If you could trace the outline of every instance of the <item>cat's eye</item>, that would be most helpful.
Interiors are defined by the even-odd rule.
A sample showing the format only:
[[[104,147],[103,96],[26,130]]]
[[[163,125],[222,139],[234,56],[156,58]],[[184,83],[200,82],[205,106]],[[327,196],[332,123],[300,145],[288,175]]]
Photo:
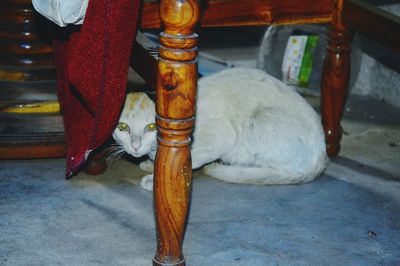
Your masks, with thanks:
[[[130,130],[129,125],[124,122],[119,122],[117,126],[117,128],[121,131],[128,131]]]
[[[154,131],[158,128],[157,127],[155,123],[151,123],[147,125],[146,128],[147,131]]]

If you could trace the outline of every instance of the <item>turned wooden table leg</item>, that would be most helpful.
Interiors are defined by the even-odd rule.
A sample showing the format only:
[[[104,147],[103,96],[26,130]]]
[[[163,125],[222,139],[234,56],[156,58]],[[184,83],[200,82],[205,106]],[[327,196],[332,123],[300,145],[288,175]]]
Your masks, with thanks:
[[[190,135],[193,131],[194,121],[195,98],[197,83],[197,35],[193,31],[199,17],[199,9],[197,0],[161,0],[160,7],[160,15],[164,30],[160,35],[160,43],[157,86],[156,95],[157,124],[159,133],[158,140],[159,145],[155,161],[154,182],[155,216],[156,220],[157,250],[153,261],[153,265],[185,265],[185,259],[182,252],[182,245],[190,203],[192,169],[191,164],[190,148],[191,140]]]
[[[1,0],[0,5],[0,120],[0,159],[24,159],[65,157],[64,130],[61,114],[56,110],[49,110],[45,113],[37,113],[29,108],[17,108],[22,104],[37,104],[41,102],[53,101],[57,100],[56,85],[56,74],[49,32],[52,28],[51,24],[36,13],[33,8],[31,0]],[[12,107],[18,112],[3,112],[5,107]],[[19,111],[29,111],[26,113],[19,113]]]
[[[96,151],[94,155],[89,158],[89,159],[84,170],[85,173],[89,175],[99,175],[105,172],[107,168],[107,153],[104,149],[100,151]]]
[[[342,135],[342,129],[340,123],[348,90],[351,64],[350,60],[351,44],[353,34],[343,23],[341,13],[343,5],[343,0],[336,0],[335,7],[331,27],[328,33],[328,41],[327,52],[324,64],[322,83],[322,121],[326,138],[327,152],[330,157],[336,156],[339,152],[340,148],[340,142]]]

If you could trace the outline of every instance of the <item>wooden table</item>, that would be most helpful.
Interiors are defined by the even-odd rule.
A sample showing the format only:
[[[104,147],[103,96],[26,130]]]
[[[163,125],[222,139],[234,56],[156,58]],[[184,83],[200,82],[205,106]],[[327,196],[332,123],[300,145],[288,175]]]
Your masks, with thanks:
[[[338,153],[341,134],[340,121],[349,78],[350,60],[350,44],[353,34],[342,24],[341,17],[342,1],[324,0],[319,1],[307,0],[300,1],[284,0],[256,0],[240,1],[234,0],[201,2],[205,5],[200,7],[196,0],[162,0],[158,3],[146,3],[143,7],[141,24],[142,28],[157,28],[161,25],[164,31],[160,35],[160,44],[156,88],[157,116],[156,120],[159,130],[159,147],[155,162],[155,189],[154,194],[157,237],[157,251],[153,260],[153,265],[185,265],[185,259],[182,252],[182,244],[190,202],[191,181],[190,135],[193,131],[197,74],[197,35],[193,32],[197,24],[208,27],[217,26],[259,25],[313,23],[331,23],[329,34],[328,54],[325,65],[323,84],[323,122],[327,139],[327,151],[332,156]]]
[[[144,79],[156,89],[157,115],[156,121],[159,129],[159,147],[155,162],[155,189],[154,193],[157,240],[157,250],[153,261],[153,265],[185,265],[185,259],[182,250],[182,245],[190,203],[192,176],[190,152],[191,136],[195,119],[194,114],[197,77],[197,49],[198,37],[194,32],[196,27],[237,26],[275,25],[309,23],[327,23],[330,27],[328,34],[329,38],[322,79],[322,122],[326,137],[327,151],[330,156],[336,156],[341,148],[339,144],[342,134],[340,123],[348,87],[350,71],[350,48],[354,29],[366,33],[386,43],[395,50],[399,52],[400,42],[400,19],[380,11],[376,11],[365,5],[359,0],[224,0],[214,0],[202,1],[200,6],[197,0],[162,0],[158,2],[147,2],[143,4],[141,23],[142,29],[163,27],[164,31],[160,35],[159,59],[157,64],[142,64],[155,59],[145,55],[139,46],[135,46],[134,53],[131,64]],[[31,2],[27,0],[6,0],[0,6],[4,10],[12,10],[1,13],[0,20],[10,21],[9,13],[16,19],[15,24],[21,24],[23,29],[28,28],[32,14],[32,10],[25,7]],[[12,62],[18,66],[33,63],[33,68],[43,69],[42,64],[54,68],[49,60],[50,47],[38,42],[36,46],[11,47],[20,54],[25,55],[25,48],[34,49],[42,61],[24,61]],[[5,42],[0,42],[0,51],[10,52],[9,39],[36,44],[36,34],[18,34],[25,31],[3,30],[0,33]],[[43,148],[46,153],[39,156],[45,157],[63,154],[63,145],[57,142],[54,150]],[[22,152],[13,148],[3,151],[9,158]],[[8,56],[3,56],[1,60],[9,60]],[[38,155],[27,153],[28,157]],[[22,9],[8,8],[14,6]],[[32,77],[24,74],[23,77]]]
[[[155,164],[155,189],[154,194],[157,237],[157,251],[153,260],[153,265],[185,265],[185,259],[182,252],[182,245],[190,201],[191,186],[190,135],[193,129],[197,73],[196,59],[197,53],[197,35],[193,32],[197,24],[204,27],[313,23],[325,23],[329,24],[327,49],[324,65],[321,89],[322,122],[326,137],[327,152],[330,157],[335,156],[339,153],[342,134],[340,123],[347,94],[350,72],[350,50],[354,31],[360,31],[386,44],[395,51],[400,51],[400,18],[370,6],[361,0],[304,0],[300,1],[288,0],[217,0],[202,1],[202,6],[195,0],[161,0],[160,5],[156,2],[144,4],[141,21],[142,28],[157,28],[162,26],[164,30],[160,35],[161,46],[159,52],[158,66],[153,69],[157,79],[157,83],[151,82],[152,71],[140,71],[148,81],[156,86],[157,117],[156,121],[159,128],[159,147]]]

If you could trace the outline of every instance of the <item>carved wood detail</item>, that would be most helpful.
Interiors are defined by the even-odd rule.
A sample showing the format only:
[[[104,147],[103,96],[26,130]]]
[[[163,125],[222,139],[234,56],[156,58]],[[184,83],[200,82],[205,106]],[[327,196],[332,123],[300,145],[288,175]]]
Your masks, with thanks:
[[[30,81],[55,80],[55,72],[53,58],[53,52],[50,39],[47,33],[50,24],[36,14],[30,0],[8,0],[7,3],[0,4],[0,63],[2,66],[0,69],[0,79],[3,81],[11,81],[15,82]]]
[[[340,123],[348,90],[351,64],[350,60],[351,44],[353,36],[353,32],[346,27],[342,21],[342,14],[343,0],[337,0],[335,4],[334,12],[330,29],[328,33],[328,39],[327,52],[324,64],[322,84],[322,121],[325,133],[327,149],[327,152],[330,157],[336,156],[340,150],[340,142],[342,135],[342,129]]]
[[[272,0],[223,0],[207,0],[201,2],[201,17],[199,24],[203,27],[250,26],[262,25],[281,24],[319,23],[329,22],[331,19],[333,0],[321,0],[317,1],[311,0],[294,1],[290,0],[282,0],[278,1]],[[142,15],[140,23],[142,29],[149,28],[160,28],[160,22],[158,1],[144,1],[142,8]]]
[[[0,6],[0,109],[13,106],[17,104],[27,104],[56,99],[56,74],[49,31],[52,25],[33,10],[31,0],[1,0]],[[35,114],[26,114],[8,113],[0,111],[0,122],[2,126],[0,133],[0,159],[16,159],[61,157],[65,155],[64,138],[61,115],[57,113]]]
[[[342,13],[344,23],[350,28],[366,35],[384,44],[396,52],[400,52],[400,16],[394,14],[370,4],[366,1],[362,0],[344,0]]]
[[[193,31],[199,19],[199,9],[197,0],[161,0],[160,7],[160,15],[164,30],[160,35],[160,44],[156,96],[157,124],[159,133],[158,140],[159,145],[155,161],[154,184],[155,209],[157,241],[157,250],[153,261],[153,265],[185,265],[185,260],[182,250],[182,245],[190,201],[192,175],[190,149],[191,140],[190,135],[193,131],[194,121],[195,98],[197,79],[197,36]]]

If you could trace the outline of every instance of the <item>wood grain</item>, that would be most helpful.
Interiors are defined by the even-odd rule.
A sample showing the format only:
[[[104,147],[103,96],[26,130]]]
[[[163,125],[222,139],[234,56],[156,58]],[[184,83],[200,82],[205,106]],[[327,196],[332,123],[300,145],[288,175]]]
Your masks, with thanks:
[[[185,265],[185,260],[182,250],[182,245],[190,202],[192,175],[190,149],[191,140],[190,135],[193,131],[196,87],[197,81],[197,35],[193,31],[199,19],[199,9],[197,0],[161,0],[160,7],[160,12],[164,30],[160,35],[160,46],[157,79],[156,102],[158,134],[158,141],[159,145],[155,161],[154,184],[154,194],[157,241],[157,250],[153,260],[153,265]]]
[[[56,73],[53,60],[53,51],[49,39],[50,39],[47,25],[43,19],[35,13],[30,0],[1,0],[0,5],[0,79],[1,83],[0,92],[1,97],[0,101],[3,106],[11,105],[16,102],[27,103],[31,101],[44,101],[56,99],[56,89],[55,85]],[[62,128],[62,121],[61,117],[50,126],[42,121],[52,118],[46,115],[27,116],[15,114],[15,119],[7,120],[7,115],[0,112],[0,120],[4,121],[3,128],[0,132],[0,159],[17,159],[63,157],[65,153],[63,130],[54,128]],[[17,130],[6,130],[20,124]],[[29,127],[25,127],[26,123],[29,123]],[[61,114],[54,114],[55,117]],[[16,124],[16,120],[21,121]]]
[[[22,0],[4,0],[0,6],[0,69],[1,75],[0,80],[5,81],[28,81],[55,80],[55,74],[53,56],[53,51],[49,36],[50,24],[42,18],[34,11],[30,1]]]
[[[91,155],[91,156],[88,160],[84,168],[84,172],[89,175],[99,175],[105,172],[107,168],[107,152],[104,150],[97,150],[99,151],[94,151],[94,155]]]
[[[327,53],[325,58],[324,65],[322,83],[322,100],[321,104],[322,108],[322,123],[324,128],[327,148],[327,152],[330,157],[336,156],[340,150],[340,142],[342,135],[342,129],[340,123],[342,116],[349,84],[350,70],[350,62],[351,43],[353,36],[353,32],[348,29],[344,24],[342,20],[342,16],[343,0],[336,0],[333,17],[328,35]]]
[[[57,144],[51,143],[44,143],[41,145],[12,145],[14,144],[9,142],[7,143],[0,143],[0,159],[4,160],[5,159],[29,159],[52,158],[65,157],[65,146],[63,141],[59,141],[61,142]]]
[[[202,6],[200,22],[201,27],[241,26],[251,26],[277,24],[321,23],[330,21],[332,12],[333,0],[318,0],[320,1],[308,0],[299,1],[283,0],[278,1],[272,0],[214,0],[202,1]],[[159,14],[158,2],[144,2],[143,7],[141,21],[141,28],[159,28],[161,25]]]
[[[400,52],[400,17],[397,16],[386,11],[368,4],[364,1],[356,0],[345,0],[343,6],[343,20],[346,26],[358,32],[363,33],[372,38],[388,46],[397,52]]]

